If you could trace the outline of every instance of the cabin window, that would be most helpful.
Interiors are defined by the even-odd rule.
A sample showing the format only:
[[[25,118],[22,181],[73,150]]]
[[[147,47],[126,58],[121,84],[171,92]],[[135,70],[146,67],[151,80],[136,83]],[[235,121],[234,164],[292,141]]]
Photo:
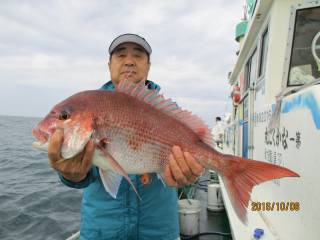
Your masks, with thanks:
[[[248,97],[246,97],[243,101],[243,119],[244,121],[248,121],[249,112],[248,103]]]
[[[243,101],[243,117],[242,134],[242,156],[246,158],[248,157],[249,136],[249,126],[248,122],[249,118],[249,106],[248,95]]]
[[[246,66],[245,77],[246,75],[245,82],[245,91],[256,81],[257,63],[257,53],[256,48],[253,53],[247,62]]]
[[[268,47],[268,29],[265,29],[267,30],[263,33],[261,43],[260,61],[259,70],[259,77],[263,75],[265,73],[266,65],[266,59]]]
[[[292,46],[289,72],[288,81],[288,86],[293,86],[305,84],[311,82],[320,77],[320,60],[319,62],[320,54],[320,9],[318,6],[317,8],[299,9],[296,13],[294,33]]]

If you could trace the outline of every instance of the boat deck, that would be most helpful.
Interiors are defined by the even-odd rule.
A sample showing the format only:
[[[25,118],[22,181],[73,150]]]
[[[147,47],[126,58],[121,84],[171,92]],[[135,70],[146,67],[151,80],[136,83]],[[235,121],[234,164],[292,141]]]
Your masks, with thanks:
[[[200,224],[200,233],[209,232],[214,232],[231,233],[231,231],[227,214],[225,210],[218,212],[214,212],[207,210],[207,193],[205,189],[201,188],[197,188],[195,194],[195,199],[201,201]],[[202,240],[232,240],[232,236],[224,236],[208,235],[204,235],[206,236],[201,236],[197,239]],[[200,181],[204,181],[209,179],[209,173],[205,174],[200,179]]]

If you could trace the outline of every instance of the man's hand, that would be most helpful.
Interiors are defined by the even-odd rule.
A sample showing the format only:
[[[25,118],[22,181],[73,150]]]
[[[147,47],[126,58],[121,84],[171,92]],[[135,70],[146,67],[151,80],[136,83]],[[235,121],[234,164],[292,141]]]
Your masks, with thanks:
[[[190,153],[186,152],[182,152],[181,148],[177,146],[173,146],[172,151],[170,155],[170,162],[166,167],[163,176],[165,181],[168,186],[177,187],[182,187],[189,184],[194,183],[197,179],[203,173],[204,167],[196,161]]]
[[[92,163],[93,154],[95,149],[95,143],[91,140],[88,142],[83,152],[79,153],[75,157],[66,160],[62,158],[60,152],[63,141],[63,129],[57,129],[52,136],[49,143],[48,151],[48,155],[49,161],[52,167],[53,168],[61,173],[64,178],[73,182],[79,182],[85,178],[87,174],[91,167]]]

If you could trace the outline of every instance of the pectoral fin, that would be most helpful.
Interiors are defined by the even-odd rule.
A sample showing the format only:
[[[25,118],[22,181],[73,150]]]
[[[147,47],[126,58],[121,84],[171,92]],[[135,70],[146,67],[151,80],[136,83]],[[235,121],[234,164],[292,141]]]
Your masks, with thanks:
[[[123,177],[120,175],[110,170],[104,170],[100,168],[99,169],[99,173],[104,187],[107,192],[114,198],[116,198],[119,187],[120,187],[121,181]]]
[[[114,159],[112,155],[108,153],[108,151],[103,147],[99,145],[98,144],[98,149],[101,150],[101,151],[104,156],[109,162],[114,172],[124,177],[129,183],[132,187],[135,192],[141,201],[141,198],[135,187],[132,182],[128,175],[118,162]]]

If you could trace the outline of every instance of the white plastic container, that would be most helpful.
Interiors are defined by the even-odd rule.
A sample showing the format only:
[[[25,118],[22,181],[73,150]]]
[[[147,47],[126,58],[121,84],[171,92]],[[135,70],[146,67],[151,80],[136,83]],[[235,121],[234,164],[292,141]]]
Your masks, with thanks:
[[[208,204],[207,209],[211,211],[216,212],[222,211],[224,210],[224,206],[222,194],[219,184],[213,183],[215,184],[208,184]]]
[[[198,234],[200,231],[200,223],[199,225],[200,218],[200,214],[201,208],[200,201],[192,199],[184,199],[178,201],[179,209],[179,217],[180,229],[180,233],[184,235],[191,235]]]

